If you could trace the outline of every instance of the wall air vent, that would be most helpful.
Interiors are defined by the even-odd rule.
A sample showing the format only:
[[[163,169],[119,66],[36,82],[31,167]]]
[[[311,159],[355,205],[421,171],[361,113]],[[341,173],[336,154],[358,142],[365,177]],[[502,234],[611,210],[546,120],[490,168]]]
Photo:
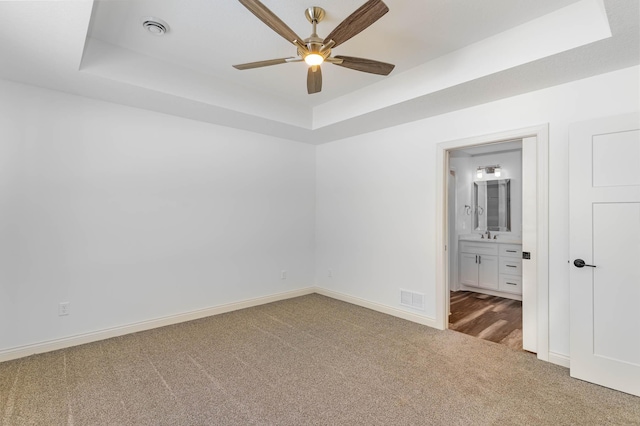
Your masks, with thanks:
[[[409,307],[421,310],[425,310],[425,298],[424,294],[413,292],[406,290],[400,289],[400,305]]]
[[[156,18],[149,17],[143,19],[143,27],[152,34],[159,36],[163,35],[169,31],[169,27],[167,23],[160,19]]]

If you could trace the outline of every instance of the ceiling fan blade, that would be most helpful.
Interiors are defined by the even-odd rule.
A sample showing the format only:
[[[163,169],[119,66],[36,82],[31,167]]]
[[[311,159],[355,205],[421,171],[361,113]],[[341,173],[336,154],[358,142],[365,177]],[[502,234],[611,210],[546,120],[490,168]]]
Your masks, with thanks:
[[[320,92],[322,88],[322,77],[321,68],[318,64],[318,66],[310,66],[308,69],[307,84],[308,94],[312,94]]]
[[[386,76],[394,69],[395,65],[378,61],[368,59],[345,56],[335,56],[334,59],[342,59],[341,63],[336,62],[335,65],[344,67],[359,71]]]
[[[237,65],[233,65],[233,67],[239,70],[243,70],[256,68],[275,65],[284,63],[291,62],[297,58],[279,58],[281,59],[276,59],[260,61],[250,63],[246,63]]]
[[[240,0],[238,1],[250,11],[264,23],[281,36],[292,43],[296,40],[303,40],[278,17],[263,4],[257,0]]]
[[[323,43],[326,44],[333,39],[335,43],[334,47],[345,42],[365,29],[376,21],[390,10],[382,0],[369,0],[338,25],[325,39]]]

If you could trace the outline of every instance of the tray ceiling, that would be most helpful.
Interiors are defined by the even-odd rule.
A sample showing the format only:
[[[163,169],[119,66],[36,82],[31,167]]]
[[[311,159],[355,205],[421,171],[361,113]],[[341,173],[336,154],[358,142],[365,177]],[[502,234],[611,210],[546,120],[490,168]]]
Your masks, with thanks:
[[[638,64],[638,2],[634,0],[486,0],[478,3],[465,0],[384,0],[390,11],[366,30],[334,50],[334,54],[362,57],[393,63],[397,66],[389,77],[367,74],[327,64],[323,65],[323,91],[310,96],[306,92],[306,64],[294,63],[242,71],[231,68],[234,64],[296,55],[295,48],[263,24],[237,1],[189,0],[76,0],[51,2],[21,1],[0,3],[0,37],[10,42],[1,43],[0,54],[11,60],[0,71],[0,77],[148,109],[310,143],[320,143],[597,74]],[[311,26],[304,17],[304,7],[321,6],[328,13],[317,29],[322,38],[364,1],[316,0],[311,5],[273,0],[261,0],[301,37],[309,37]],[[168,22],[171,31],[160,37],[150,34],[141,26],[145,17],[156,17]]]

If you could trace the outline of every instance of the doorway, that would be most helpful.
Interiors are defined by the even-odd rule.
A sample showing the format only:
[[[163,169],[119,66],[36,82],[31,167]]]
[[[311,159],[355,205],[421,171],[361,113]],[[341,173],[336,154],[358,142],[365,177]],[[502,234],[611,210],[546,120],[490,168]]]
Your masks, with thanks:
[[[449,328],[450,286],[451,276],[450,272],[449,211],[447,199],[450,152],[457,149],[492,145],[519,139],[523,141],[522,183],[523,190],[522,213],[522,255],[527,258],[522,260],[523,340],[523,348],[538,355],[538,359],[549,361],[548,338],[548,124],[534,127],[470,138],[439,143],[437,147],[436,163],[437,217],[436,253],[437,257],[436,282],[437,305],[436,316],[436,323],[441,329]]]
[[[450,298],[448,327],[453,330],[519,350],[523,350],[522,313],[522,139],[492,144],[452,149],[449,153],[448,207],[449,286]]]

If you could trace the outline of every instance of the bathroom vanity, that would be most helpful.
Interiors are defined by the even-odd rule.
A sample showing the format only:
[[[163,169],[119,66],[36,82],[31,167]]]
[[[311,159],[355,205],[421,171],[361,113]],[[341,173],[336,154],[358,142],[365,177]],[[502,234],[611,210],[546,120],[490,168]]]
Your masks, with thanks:
[[[458,279],[460,290],[471,291],[518,300],[522,300],[522,247],[520,237],[512,231],[511,179],[494,179],[474,182],[472,190],[472,206],[466,205],[468,214],[472,214],[472,228],[475,233],[459,235],[458,248]],[[494,239],[490,235],[497,232],[498,236]]]
[[[522,246],[520,241],[502,241],[495,239],[465,238],[461,236],[459,242],[459,281],[461,290],[472,291],[518,300],[522,300]]]

